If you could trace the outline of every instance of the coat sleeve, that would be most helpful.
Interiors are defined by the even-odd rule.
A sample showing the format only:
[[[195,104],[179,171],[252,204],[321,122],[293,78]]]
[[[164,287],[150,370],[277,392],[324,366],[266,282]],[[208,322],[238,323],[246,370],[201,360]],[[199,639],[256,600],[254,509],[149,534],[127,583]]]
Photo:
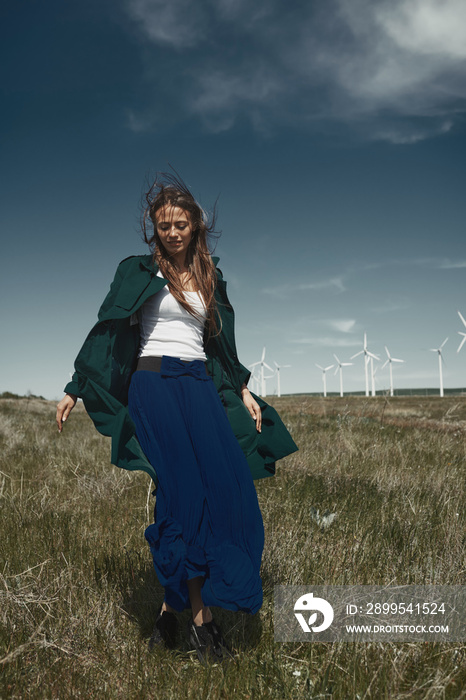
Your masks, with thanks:
[[[120,288],[122,280],[123,280],[128,262],[132,256],[130,256],[121,262],[118,266],[113,280],[111,284],[110,289],[101,306],[98,313],[98,318],[100,318],[106,310],[112,307],[115,298]],[[72,376],[71,381],[65,386],[64,391],[66,393],[73,394],[81,398],[82,398],[79,385],[79,376],[76,370]]]
[[[72,380],[64,389],[69,393],[73,393],[82,398],[87,412],[99,432],[103,435],[111,437],[111,462],[117,466],[130,470],[142,470],[149,474],[156,485],[157,476],[154,468],[146,458],[136,438],[135,427],[128,410],[127,394],[139,347],[139,332],[136,326],[131,325],[129,316],[118,318],[111,311],[115,298],[123,286],[122,282],[128,269],[123,261],[118,268],[110,289],[99,311],[99,319],[88,335],[75,360],[75,373]],[[105,313],[111,318],[101,318]]]
[[[72,376],[71,380],[68,383],[64,388],[64,392],[68,394],[72,394],[80,398],[80,393],[78,381],[78,375],[76,371],[75,371]]]

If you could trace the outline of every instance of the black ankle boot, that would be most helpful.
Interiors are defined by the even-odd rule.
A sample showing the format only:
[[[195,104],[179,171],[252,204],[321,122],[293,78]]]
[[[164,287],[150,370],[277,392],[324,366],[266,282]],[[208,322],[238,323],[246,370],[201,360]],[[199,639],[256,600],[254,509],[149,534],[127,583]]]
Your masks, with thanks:
[[[198,626],[194,624],[193,620],[190,620],[187,627],[188,641],[191,648],[196,650],[199,661],[204,665],[208,662],[220,662],[225,660],[234,658],[232,652],[228,647],[219,628],[213,620]]]
[[[162,611],[162,605],[157,616],[152,634],[149,641],[149,650],[152,650],[156,646],[164,645],[168,648],[174,648],[176,644],[176,639],[179,625],[175,614],[167,611]]]

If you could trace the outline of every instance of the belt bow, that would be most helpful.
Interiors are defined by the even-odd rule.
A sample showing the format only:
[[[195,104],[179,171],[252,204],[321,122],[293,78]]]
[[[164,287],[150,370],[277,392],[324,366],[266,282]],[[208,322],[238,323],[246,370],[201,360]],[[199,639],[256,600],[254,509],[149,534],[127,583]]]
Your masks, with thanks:
[[[201,360],[183,361],[177,358],[167,356],[163,356],[160,372],[161,376],[168,377],[177,377],[187,375],[205,381],[209,379],[209,375],[207,373],[205,363]]]

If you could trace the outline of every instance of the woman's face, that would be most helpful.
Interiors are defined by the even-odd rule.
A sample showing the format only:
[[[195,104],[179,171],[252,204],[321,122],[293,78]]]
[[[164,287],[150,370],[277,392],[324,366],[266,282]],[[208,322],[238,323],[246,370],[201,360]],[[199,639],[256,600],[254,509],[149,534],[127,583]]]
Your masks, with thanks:
[[[187,250],[192,238],[192,225],[190,213],[176,206],[167,205],[156,211],[156,218],[157,232],[161,242],[168,255],[174,257],[179,263],[183,264],[186,256]]]

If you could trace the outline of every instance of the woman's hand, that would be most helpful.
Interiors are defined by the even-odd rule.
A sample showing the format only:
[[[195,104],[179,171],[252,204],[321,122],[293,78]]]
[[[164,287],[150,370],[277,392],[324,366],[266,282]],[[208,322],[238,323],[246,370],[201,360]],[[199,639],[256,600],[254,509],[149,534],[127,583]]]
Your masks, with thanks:
[[[74,406],[76,405],[77,400],[77,396],[70,394],[66,394],[57,406],[56,421],[58,426],[58,430],[60,433],[62,432],[63,422],[65,422]]]
[[[251,416],[256,423],[256,429],[260,434],[261,430],[262,418],[261,410],[256,400],[254,399],[246,385],[243,384],[241,391],[242,400],[249,412]]]

